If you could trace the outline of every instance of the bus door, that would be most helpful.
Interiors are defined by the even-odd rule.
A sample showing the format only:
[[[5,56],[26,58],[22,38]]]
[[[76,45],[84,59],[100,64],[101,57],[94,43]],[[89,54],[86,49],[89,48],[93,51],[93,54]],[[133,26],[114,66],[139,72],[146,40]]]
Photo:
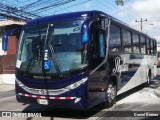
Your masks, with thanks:
[[[91,35],[90,48],[89,66],[91,73],[89,77],[89,98],[92,98],[92,103],[97,103],[98,101],[96,100],[101,99],[102,102],[102,98],[99,96],[103,96],[104,97],[106,95],[102,95],[105,88],[105,83],[104,81],[106,73],[105,72],[105,68],[103,64],[99,69],[95,70],[104,60],[106,55],[106,33],[107,33],[105,29],[103,29],[103,23],[102,23],[103,21],[105,25],[106,24],[104,19],[100,19],[100,20],[95,22],[91,24]]]

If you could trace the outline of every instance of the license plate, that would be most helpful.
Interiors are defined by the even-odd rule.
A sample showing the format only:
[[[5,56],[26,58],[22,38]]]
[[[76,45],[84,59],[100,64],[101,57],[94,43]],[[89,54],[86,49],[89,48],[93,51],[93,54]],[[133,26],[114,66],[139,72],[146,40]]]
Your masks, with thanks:
[[[44,105],[48,105],[48,100],[46,99],[37,99],[37,102],[40,104]]]

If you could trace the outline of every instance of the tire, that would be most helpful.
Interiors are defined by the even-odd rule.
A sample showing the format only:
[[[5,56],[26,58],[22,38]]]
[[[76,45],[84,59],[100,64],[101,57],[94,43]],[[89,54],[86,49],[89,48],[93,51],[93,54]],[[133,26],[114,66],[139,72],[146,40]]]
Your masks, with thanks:
[[[151,74],[150,71],[147,77],[146,87],[149,87],[151,80]]]
[[[112,107],[116,102],[117,88],[115,84],[112,83],[114,82],[110,82],[107,84],[106,95],[106,105],[110,107]]]

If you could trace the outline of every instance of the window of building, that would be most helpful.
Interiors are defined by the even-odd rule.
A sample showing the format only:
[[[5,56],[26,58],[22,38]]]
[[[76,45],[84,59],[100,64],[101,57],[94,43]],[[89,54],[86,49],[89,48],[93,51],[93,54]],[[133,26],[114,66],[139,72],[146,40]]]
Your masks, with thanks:
[[[140,53],[139,42],[139,36],[137,34],[133,33],[132,37],[133,41],[133,52],[136,53]]]
[[[126,30],[122,30],[123,38],[123,49],[125,53],[131,53],[132,52],[131,41],[131,33],[130,32]]]
[[[145,37],[144,36],[140,36],[140,44],[141,52],[142,54],[146,54],[146,50],[145,41]]]
[[[120,32],[120,28],[114,25],[111,25],[110,38],[109,46],[109,50],[113,52],[120,52],[121,50],[121,41]]]

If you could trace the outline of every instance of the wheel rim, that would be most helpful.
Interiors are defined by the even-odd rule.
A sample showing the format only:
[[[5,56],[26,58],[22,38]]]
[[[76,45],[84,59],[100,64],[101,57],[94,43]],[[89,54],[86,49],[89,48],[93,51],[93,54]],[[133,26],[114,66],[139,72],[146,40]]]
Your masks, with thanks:
[[[108,87],[107,91],[108,101],[111,102],[114,100],[115,96],[115,87],[111,84],[109,84]]]

